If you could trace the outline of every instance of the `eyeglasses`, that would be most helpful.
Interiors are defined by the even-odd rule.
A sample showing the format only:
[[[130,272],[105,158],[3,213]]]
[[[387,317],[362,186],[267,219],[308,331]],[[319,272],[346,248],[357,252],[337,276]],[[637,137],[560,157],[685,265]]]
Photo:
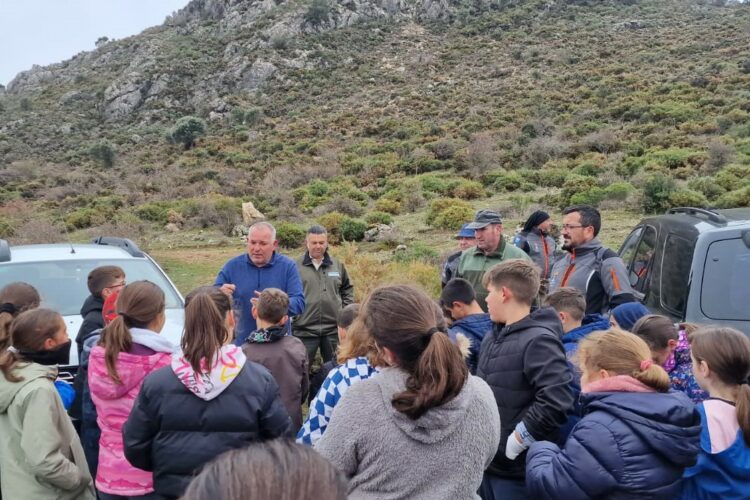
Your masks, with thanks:
[[[562,229],[566,230],[577,229],[575,228],[589,227],[587,226],[581,225],[577,225],[563,224],[562,227]]]

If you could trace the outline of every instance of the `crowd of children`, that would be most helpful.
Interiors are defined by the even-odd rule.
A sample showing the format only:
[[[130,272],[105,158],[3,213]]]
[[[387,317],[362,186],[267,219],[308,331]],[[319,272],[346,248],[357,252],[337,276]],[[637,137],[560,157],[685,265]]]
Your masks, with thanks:
[[[235,345],[236,316],[230,297],[215,286],[200,287],[186,296],[184,333],[179,347],[159,335],[165,321],[165,294],[151,281],[126,282],[123,270],[110,266],[92,271],[89,281],[90,296],[81,312],[86,320],[76,339],[80,362],[75,388],[57,378],[56,366],[67,364],[71,343],[62,316],[41,306],[38,292],[25,283],[8,284],[0,292],[0,482],[4,499],[154,499],[325,498],[338,499],[539,498],[750,498],[750,338],[732,328],[674,323],[636,303],[620,304],[608,315],[586,313],[586,297],[576,289],[561,287],[540,300],[540,272],[528,260],[509,260],[491,267],[483,277],[488,312],[482,311],[470,282],[457,278],[446,283],[438,302],[413,285],[388,285],[374,289],[360,305],[348,305],[338,316],[338,356],[309,379],[309,362],[304,344],[287,331],[289,299],[283,291],[271,288],[261,292],[250,308],[257,327],[241,345]],[[80,423],[80,439],[67,408]]]

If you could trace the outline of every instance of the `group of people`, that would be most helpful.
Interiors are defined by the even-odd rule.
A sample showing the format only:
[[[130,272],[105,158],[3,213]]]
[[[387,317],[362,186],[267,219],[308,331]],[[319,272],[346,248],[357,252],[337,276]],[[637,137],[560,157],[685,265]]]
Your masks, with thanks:
[[[549,215],[536,211],[512,244],[503,239],[500,213],[484,209],[458,233],[463,249],[443,267],[443,288],[438,301],[412,285],[387,285],[376,288],[359,304],[354,303],[353,285],[344,265],[328,253],[325,229],[314,225],[307,233],[305,254],[296,261],[278,253],[274,227],[264,221],[250,228],[246,253],[226,262],[213,285],[200,287],[186,296],[184,332],[179,346],[159,335],[164,323],[164,292],[148,280],[128,283],[122,269],[109,265],[90,272],[89,296],[81,311],[86,320],[75,340],[81,362],[74,387],[57,379],[56,365],[66,365],[71,342],[60,314],[41,307],[37,290],[21,282],[0,289],[0,482],[4,498],[116,499],[355,498],[361,499],[508,498],[749,498],[750,490],[750,338],[728,327],[681,324],[650,312],[634,298],[621,260],[597,239],[602,220],[594,207],[576,206],[563,211],[563,256],[548,233]],[[319,350],[323,367],[311,374]],[[78,434],[67,412],[81,425]]]

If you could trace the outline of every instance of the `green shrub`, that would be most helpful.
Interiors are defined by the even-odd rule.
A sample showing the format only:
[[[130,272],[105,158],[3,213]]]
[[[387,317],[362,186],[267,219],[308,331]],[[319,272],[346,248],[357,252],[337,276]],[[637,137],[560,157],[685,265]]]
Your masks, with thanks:
[[[430,175],[423,175],[420,179],[423,192],[428,193],[435,193],[441,195],[449,195],[454,188],[459,184],[460,181],[448,179],[444,177],[432,174]]]
[[[397,252],[393,255],[393,259],[395,262],[406,263],[420,261],[430,264],[435,265],[439,263],[439,253],[431,247],[422,243],[416,243],[408,247],[406,251],[401,251]]]
[[[183,145],[186,150],[192,148],[195,144],[197,139],[205,134],[206,130],[206,123],[201,119],[191,116],[185,116],[177,120],[174,127],[169,131],[168,136],[172,141]]]
[[[451,198],[441,198],[433,200],[427,213],[427,224],[434,227],[446,229],[458,229],[467,221],[472,219],[473,215],[473,211],[470,205],[463,200]]]
[[[432,151],[436,159],[441,160],[447,160],[453,158],[455,154],[456,150],[454,143],[448,140],[442,140],[433,143],[427,144],[425,147],[431,151]]]
[[[343,241],[360,241],[364,239],[365,232],[368,228],[368,224],[361,220],[348,217],[344,217],[339,226],[339,233]]]
[[[85,208],[76,210],[65,215],[64,222],[68,230],[81,229],[87,228],[105,222],[106,218],[105,214],[93,208]]]
[[[110,143],[106,141],[102,141],[96,144],[95,144],[89,149],[89,153],[92,158],[99,162],[100,165],[107,168],[111,168],[114,164],[115,152]]]
[[[277,237],[277,239],[282,247],[289,248],[295,248],[299,247],[303,244],[306,234],[305,229],[298,225],[293,223],[284,221],[275,225]]]
[[[746,185],[745,187],[729,192],[719,197],[716,202],[716,206],[719,208],[725,208],[746,207],[750,206],[750,185]]]
[[[11,222],[4,218],[0,218],[0,238],[5,239],[9,238],[15,235],[15,229]]]
[[[325,228],[328,233],[330,242],[335,244],[340,242],[340,237],[339,228],[342,222],[346,217],[345,215],[338,212],[330,212],[318,218],[318,222]]]
[[[662,174],[657,173],[650,176],[645,180],[643,190],[643,209],[648,213],[653,213],[663,211],[669,208],[670,203],[669,200],[670,195],[676,190],[676,185],[673,179]]]
[[[681,189],[670,193],[668,200],[671,207],[708,207],[708,200],[702,193],[688,189]]]
[[[539,186],[546,187],[562,187],[569,173],[568,169],[560,168],[550,168],[548,169],[542,169],[536,172]]]
[[[476,199],[485,197],[486,193],[482,184],[477,181],[466,180],[461,182],[453,188],[452,195],[457,198],[468,200]]]
[[[628,196],[635,189],[630,183],[626,182],[617,182],[610,185],[606,188],[606,198],[616,200],[625,200]]]
[[[596,206],[607,196],[607,192],[602,187],[595,186],[587,191],[575,193],[570,199],[570,204],[574,205],[581,204]]]
[[[559,200],[560,207],[563,208],[572,204],[571,198],[575,195],[581,193],[586,193],[598,186],[597,180],[591,177],[574,174],[570,174],[563,185]]]
[[[158,201],[160,202],[153,202],[140,205],[135,207],[134,210],[135,215],[142,220],[163,224],[167,224],[168,214],[168,210],[172,207],[170,203]]]
[[[393,221],[392,216],[390,213],[379,211],[374,211],[365,215],[365,221],[370,225],[383,224],[390,225]]]
[[[328,21],[332,12],[332,8],[327,0],[313,0],[304,15],[304,21],[308,24],[314,27],[319,26]]]
[[[714,200],[728,191],[716,182],[712,177],[694,177],[688,181],[688,188],[703,194],[708,200]]]
[[[523,186],[524,180],[519,173],[515,172],[509,172],[501,176],[497,177],[493,185],[495,189],[501,191],[505,191],[510,192],[518,190]]]
[[[394,215],[398,215],[401,211],[401,203],[395,200],[387,198],[381,198],[375,202],[375,210],[381,212],[385,212]]]
[[[746,165],[730,165],[720,170],[714,177],[716,183],[728,191],[735,190],[746,185],[750,184],[750,166]]]

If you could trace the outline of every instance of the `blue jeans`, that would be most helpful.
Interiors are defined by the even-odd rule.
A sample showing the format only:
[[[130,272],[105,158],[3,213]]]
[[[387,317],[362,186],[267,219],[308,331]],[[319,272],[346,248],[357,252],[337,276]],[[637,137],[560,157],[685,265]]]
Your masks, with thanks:
[[[515,479],[498,477],[486,472],[485,473],[478,493],[483,500],[525,500],[529,498],[526,489],[524,479]]]

